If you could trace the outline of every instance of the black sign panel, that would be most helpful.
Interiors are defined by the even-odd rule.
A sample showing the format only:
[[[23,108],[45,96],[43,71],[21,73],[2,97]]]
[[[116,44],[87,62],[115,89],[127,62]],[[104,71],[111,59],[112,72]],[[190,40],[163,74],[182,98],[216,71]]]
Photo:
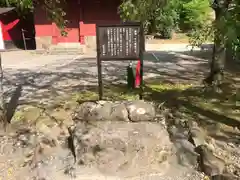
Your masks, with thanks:
[[[140,56],[140,51],[141,51],[140,47],[142,43],[143,39],[142,30],[140,24],[141,23],[128,23],[128,24],[101,26],[102,25],[97,26],[97,42],[98,40],[97,46],[99,57],[102,60],[139,60]]]
[[[141,23],[123,23],[125,24],[103,25],[96,25],[97,38],[96,36],[97,42],[97,53],[98,73],[99,95],[99,99],[102,99],[103,94],[102,79],[102,66],[101,61],[114,61],[119,60],[123,61],[136,60],[140,61],[140,75],[141,79],[140,86],[140,99],[142,99],[143,83],[143,60],[144,44],[144,40],[143,29]]]

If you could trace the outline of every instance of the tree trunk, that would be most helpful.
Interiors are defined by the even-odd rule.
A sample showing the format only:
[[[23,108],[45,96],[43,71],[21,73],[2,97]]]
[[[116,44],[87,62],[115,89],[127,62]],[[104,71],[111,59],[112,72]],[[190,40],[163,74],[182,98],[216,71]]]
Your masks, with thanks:
[[[150,31],[148,33],[152,35],[155,35],[156,33],[156,24],[154,19],[150,19],[149,21],[150,23],[148,31]]]
[[[224,72],[226,53],[225,54],[226,49],[225,48],[224,33],[222,29],[222,17],[224,16],[224,12],[222,8],[218,7],[214,9],[215,11],[215,20],[214,24],[215,28],[214,47],[213,50],[211,66],[211,70],[208,76],[205,80],[205,82],[209,85],[213,85],[213,87],[220,88],[221,85],[223,81],[224,76]]]
[[[205,80],[205,82],[209,85],[213,85],[214,88],[217,88],[218,91],[223,82],[224,74],[224,70],[226,61],[229,57],[231,61],[232,59],[232,54],[231,56],[232,50],[232,45],[228,41],[226,45],[225,38],[225,29],[224,18],[226,14],[228,11],[229,6],[232,2],[232,0],[214,0],[212,6],[215,12],[215,19],[214,26],[215,32],[213,53],[211,65],[211,70],[208,76]],[[227,55],[226,52],[226,46],[227,48]]]
[[[234,55],[233,44],[234,43],[231,42],[227,43],[226,48],[226,60],[231,61],[231,63],[234,59]]]

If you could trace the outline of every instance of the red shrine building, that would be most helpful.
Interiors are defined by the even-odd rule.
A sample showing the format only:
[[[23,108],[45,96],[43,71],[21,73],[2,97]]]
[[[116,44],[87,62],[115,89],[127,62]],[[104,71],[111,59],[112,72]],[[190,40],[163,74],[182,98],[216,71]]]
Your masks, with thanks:
[[[96,44],[96,24],[99,23],[109,24],[116,23],[120,23],[120,16],[118,13],[118,8],[122,0],[66,0],[63,5],[63,9],[66,14],[63,18],[68,21],[65,31],[67,32],[67,36],[62,36],[60,31],[54,22],[50,21],[47,16],[47,12],[39,5],[35,6],[33,14],[30,14],[28,20],[21,20],[16,13],[13,8],[0,8],[0,23],[2,30],[2,37],[5,43],[5,49],[7,44],[13,44],[16,48],[20,42],[22,47],[23,41],[24,38],[27,42],[27,47],[30,41],[31,46],[35,47],[30,49],[38,49],[47,48],[51,46],[58,45],[63,45],[66,47],[86,47],[95,48]]]
[[[120,17],[118,13],[118,8],[120,4],[121,0],[68,0],[64,6],[64,10],[66,13],[65,19],[68,21],[65,31],[67,32],[67,36],[62,36],[60,31],[54,22],[49,21],[47,17],[46,12],[41,8],[37,6],[34,11],[35,35],[37,48],[44,48],[41,46],[55,45],[60,44],[64,44],[67,46],[78,46],[85,45],[88,47],[95,47],[96,41],[96,23],[120,23]]]

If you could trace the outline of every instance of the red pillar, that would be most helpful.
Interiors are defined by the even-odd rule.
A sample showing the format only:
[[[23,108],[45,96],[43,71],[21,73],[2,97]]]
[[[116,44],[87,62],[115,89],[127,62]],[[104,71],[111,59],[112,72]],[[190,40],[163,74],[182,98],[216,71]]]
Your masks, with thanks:
[[[79,36],[79,40],[81,44],[85,44],[85,41],[83,31],[80,29],[82,29],[84,25],[83,21],[80,21],[79,24],[79,33],[80,31]]]
[[[85,42],[84,35],[82,30],[84,25],[83,18],[83,10],[84,6],[83,8],[83,2],[80,0],[78,1],[79,9],[79,40],[80,44],[85,44]]]
[[[58,42],[58,29],[55,23],[52,23],[52,44],[56,45]]]

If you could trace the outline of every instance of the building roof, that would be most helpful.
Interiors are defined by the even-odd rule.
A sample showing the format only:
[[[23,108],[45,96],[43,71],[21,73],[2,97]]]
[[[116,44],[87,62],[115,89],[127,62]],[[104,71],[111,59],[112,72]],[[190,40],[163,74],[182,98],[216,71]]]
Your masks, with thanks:
[[[0,8],[0,15],[3,14],[7,13],[8,12],[14,10],[12,9],[16,9],[13,7],[8,7],[4,8]]]

